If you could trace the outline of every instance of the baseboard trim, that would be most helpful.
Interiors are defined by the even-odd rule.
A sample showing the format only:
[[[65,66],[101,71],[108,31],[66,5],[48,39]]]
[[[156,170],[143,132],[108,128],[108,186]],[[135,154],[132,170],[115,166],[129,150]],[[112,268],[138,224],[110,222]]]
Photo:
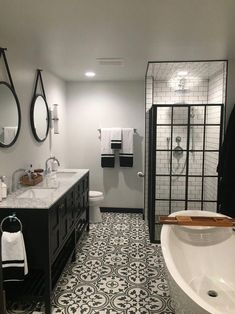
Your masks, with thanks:
[[[123,213],[139,213],[143,214],[143,208],[126,208],[110,207],[100,207],[101,212],[106,212]]]

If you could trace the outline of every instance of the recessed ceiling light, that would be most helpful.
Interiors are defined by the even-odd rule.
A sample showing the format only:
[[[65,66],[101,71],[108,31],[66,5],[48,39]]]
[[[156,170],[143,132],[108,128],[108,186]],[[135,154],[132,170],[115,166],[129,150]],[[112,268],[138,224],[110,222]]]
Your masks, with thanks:
[[[97,74],[95,72],[89,71],[90,72],[86,72],[85,75],[85,76],[89,77],[93,77]]]
[[[179,71],[178,74],[180,76],[186,76],[188,73],[188,71]]]

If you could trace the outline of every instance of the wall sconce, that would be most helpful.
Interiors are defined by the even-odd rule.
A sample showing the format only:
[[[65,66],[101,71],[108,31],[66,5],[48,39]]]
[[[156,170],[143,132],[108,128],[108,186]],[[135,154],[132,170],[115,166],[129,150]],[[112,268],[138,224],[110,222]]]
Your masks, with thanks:
[[[53,104],[53,108],[50,110],[51,122],[51,129],[55,128],[54,129],[54,134],[59,134],[59,126],[58,109],[58,104]]]

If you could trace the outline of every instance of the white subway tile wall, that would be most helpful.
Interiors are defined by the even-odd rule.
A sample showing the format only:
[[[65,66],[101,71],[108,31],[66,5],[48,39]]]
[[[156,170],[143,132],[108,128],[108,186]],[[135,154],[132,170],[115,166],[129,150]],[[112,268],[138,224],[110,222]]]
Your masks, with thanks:
[[[189,175],[202,175],[202,167],[203,153],[201,152],[190,152],[189,155]]]
[[[186,152],[184,151],[181,158],[180,159],[176,159],[174,156],[174,150],[172,153],[172,174],[175,175],[185,175],[186,173]]]
[[[169,213],[169,200],[167,201],[155,201],[155,209],[157,209],[156,213],[154,214],[159,215],[168,215]]]
[[[162,176],[163,177],[159,176],[156,179],[156,194],[155,194],[157,199],[164,199],[169,200],[170,196],[170,177]]]
[[[219,137],[220,127],[218,126],[206,126],[205,141],[205,149],[208,150],[218,150],[219,144]]]
[[[168,107],[161,107],[163,108],[158,107],[157,113],[157,117],[156,119],[157,125],[166,124],[171,124],[172,108]]]
[[[144,168],[145,176],[144,183],[145,197],[144,201],[145,213],[147,217],[148,199],[148,162],[149,142],[149,110],[152,106],[153,101],[152,97],[153,87],[153,77],[151,76],[149,77],[147,77],[145,83],[146,84],[145,88],[145,100],[146,106],[145,111],[146,109],[145,120],[145,170]]]
[[[218,152],[205,152],[204,165],[204,174],[207,175],[215,175],[219,174],[217,172],[218,156]]]
[[[174,179],[172,181],[172,187],[171,198],[174,199],[184,200],[185,198],[185,183],[186,185],[185,179],[186,181],[185,177],[176,176],[178,177],[174,177]]]
[[[189,177],[188,180],[188,199],[193,200],[201,200],[202,192],[202,178],[200,177]]]
[[[205,177],[204,180],[204,182],[206,189],[204,189],[204,193],[203,198],[205,200],[216,201],[216,195],[214,191],[218,190],[217,189],[218,179],[217,177]]]
[[[201,106],[193,106],[191,107],[190,118],[190,124],[204,124],[204,115],[205,107]]]
[[[189,201],[188,204],[188,209],[191,210],[201,210],[201,202],[193,202]]]
[[[217,206],[216,202],[204,202],[203,205],[203,209],[209,211],[216,212],[217,208]]]
[[[162,151],[156,151],[156,174],[159,175],[163,175],[161,174],[168,175],[170,174],[170,165],[169,161],[170,157],[169,156],[170,152]]]
[[[206,112],[207,110],[206,117],[206,123],[209,124],[220,124],[220,107],[216,106],[209,106],[208,108],[207,106]]]
[[[202,150],[203,148],[203,137],[204,127],[202,126],[191,126],[190,129],[190,142],[189,149],[192,150]]]
[[[219,104],[224,103],[225,95],[225,87],[224,89],[225,84],[225,80],[224,71],[220,71],[216,73],[211,77],[210,78],[208,86],[208,104]]]
[[[174,81],[154,81],[154,90],[153,95],[154,99],[154,104],[175,104],[179,103],[182,104],[186,103],[195,104],[208,104],[208,92],[209,80],[204,80],[186,79],[185,89],[181,90],[178,86],[179,82],[178,80]]]
[[[156,147],[159,149],[170,149],[171,145],[171,127],[169,126],[157,126],[156,129]]]
[[[172,210],[171,211],[172,213],[180,211],[185,209],[185,202],[183,201],[173,201],[171,202],[171,206]]]
[[[150,109],[152,107],[153,101],[152,97],[153,89],[153,78],[151,77],[147,77],[146,80],[146,111]]]

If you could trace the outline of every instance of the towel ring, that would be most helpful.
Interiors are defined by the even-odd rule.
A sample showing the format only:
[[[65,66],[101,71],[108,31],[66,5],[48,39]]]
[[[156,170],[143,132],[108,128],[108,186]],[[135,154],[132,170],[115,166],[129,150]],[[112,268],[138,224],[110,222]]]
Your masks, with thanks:
[[[6,220],[9,219],[14,221],[14,220],[18,222],[20,226],[20,230],[22,233],[22,224],[20,220],[15,216],[15,214],[11,215],[10,215],[4,218],[1,222],[0,229],[2,233],[3,231],[3,225]]]

